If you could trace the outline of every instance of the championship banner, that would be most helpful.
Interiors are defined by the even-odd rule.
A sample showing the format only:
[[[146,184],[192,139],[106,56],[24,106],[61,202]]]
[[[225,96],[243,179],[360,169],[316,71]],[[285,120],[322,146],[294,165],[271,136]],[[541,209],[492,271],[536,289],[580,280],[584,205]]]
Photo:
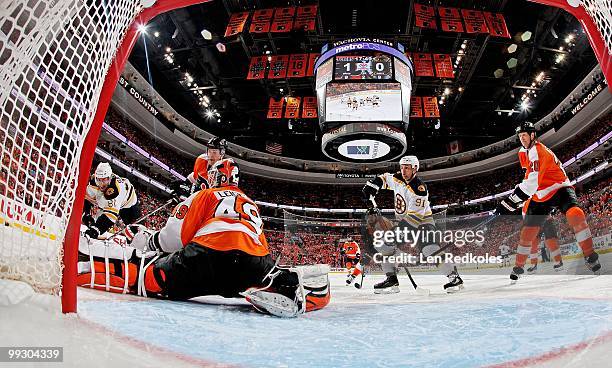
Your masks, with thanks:
[[[506,24],[505,19],[502,14],[499,13],[483,12],[486,22],[489,28],[489,33],[494,36],[502,37],[507,38],[511,38]]]
[[[422,97],[423,101],[424,117],[427,118],[439,118],[440,116],[437,98],[434,96],[429,96],[427,97]]]
[[[278,101],[273,98],[270,98],[269,102],[269,106],[267,116],[268,119],[278,119],[282,118],[282,111],[284,103],[284,98],[281,97]]]
[[[466,9],[461,9],[461,13],[464,21],[467,33],[489,33],[489,28],[487,27],[483,13],[481,11]]]
[[[441,25],[442,30],[448,32],[455,32],[460,33],[464,32],[463,24],[462,23],[460,13],[458,8],[444,7],[438,7],[438,12],[440,17]]]
[[[265,75],[265,71],[267,64],[267,56],[258,56],[256,57],[252,57],[250,63],[248,73],[246,79],[263,79]]]
[[[301,97],[288,97],[287,100],[287,104],[284,117],[287,118],[298,118],[299,116],[299,112],[301,100]]]
[[[446,54],[433,54],[434,63],[436,72],[436,76],[439,78],[454,78],[454,72],[452,62],[450,55]]]
[[[274,33],[283,33],[290,32],[293,27],[293,19],[296,11],[296,7],[284,7],[282,8],[275,8],[274,17],[270,31]]]
[[[310,53],[309,56],[308,65],[307,76],[314,76],[314,67],[317,60],[320,55],[320,53]]]
[[[427,53],[413,53],[413,58],[415,70],[415,76],[423,76],[434,77],[434,71],[432,63],[432,55]]]
[[[417,27],[437,30],[437,26],[435,16],[435,12],[433,7],[425,5],[415,3],[415,23]]]
[[[242,32],[250,13],[248,12],[241,12],[237,13],[233,13],[230,18],[225,32],[224,37],[230,37],[238,34]]]
[[[411,96],[410,103],[410,117],[413,118],[423,118],[422,98],[417,96]]]
[[[268,72],[268,79],[282,79],[286,77],[289,58],[289,55],[276,55],[271,57],[270,64],[270,68]]]
[[[317,112],[317,101],[316,97],[312,96],[308,96],[310,97],[303,97],[303,109],[301,117],[304,118],[316,118],[318,117]]]
[[[302,6],[297,8],[297,15],[294,22],[293,30],[310,31],[316,31],[315,21],[317,12],[317,5],[310,5],[308,6]]]
[[[262,9],[258,10],[254,10],[251,23],[249,30],[250,33],[266,33],[270,31],[270,23],[272,19],[274,13],[274,9]]]
[[[307,72],[308,62],[308,54],[291,54],[290,57],[288,70],[287,75],[288,78],[294,78],[305,77]]]

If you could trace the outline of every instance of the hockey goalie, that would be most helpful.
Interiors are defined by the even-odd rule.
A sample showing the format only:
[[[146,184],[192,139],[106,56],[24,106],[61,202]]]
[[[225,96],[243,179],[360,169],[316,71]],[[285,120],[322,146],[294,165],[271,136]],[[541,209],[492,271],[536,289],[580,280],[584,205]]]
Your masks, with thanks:
[[[114,292],[135,294],[140,296],[166,298],[173,300],[185,300],[195,297],[209,295],[218,295],[229,298],[242,296],[259,311],[282,317],[291,317],[325,307],[330,301],[328,274],[329,265],[281,267],[272,260],[263,231],[263,222],[256,204],[238,188],[239,169],[232,159],[223,159],[214,164],[209,173],[211,188],[198,191],[190,195],[176,206],[163,229],[155,233],[141,226],[130,246],[123,247],[113,242],[93,241],[82,236],[79,248],[80,253],[89,256],[89,262],[80,262],[79,267],[78,285]]]

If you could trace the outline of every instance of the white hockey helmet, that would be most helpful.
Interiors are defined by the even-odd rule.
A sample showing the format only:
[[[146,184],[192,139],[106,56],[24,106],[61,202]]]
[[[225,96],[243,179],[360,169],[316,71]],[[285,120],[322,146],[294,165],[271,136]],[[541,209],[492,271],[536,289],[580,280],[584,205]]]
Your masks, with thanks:
[[[416,171],[418,171],[420,166],[419,163],[419,161],[417,157],[413,155],[409,155],[411,156],[405,156],[401,158],[399,164],[402,165],[410,165],[414,167],[416,167]]]
[[[105,162],[99,163],[94,173],[94,177],[97,185],[99,185],[105,182],[109,181],[113,174],[112,169],[109,163]]]

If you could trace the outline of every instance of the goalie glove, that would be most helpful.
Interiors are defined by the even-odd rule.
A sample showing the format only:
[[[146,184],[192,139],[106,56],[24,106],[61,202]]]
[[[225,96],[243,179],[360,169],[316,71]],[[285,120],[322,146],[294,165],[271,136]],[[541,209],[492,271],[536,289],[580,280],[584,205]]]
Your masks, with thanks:
[[[528,195],[521,190],[519,186],[517,186],[512,194],[508,197],[502,200],[496,209],[496,213],[501,215],[505,214],[509,214],[521,208],[522,204],[528,199],[529,199],[529,195]]]

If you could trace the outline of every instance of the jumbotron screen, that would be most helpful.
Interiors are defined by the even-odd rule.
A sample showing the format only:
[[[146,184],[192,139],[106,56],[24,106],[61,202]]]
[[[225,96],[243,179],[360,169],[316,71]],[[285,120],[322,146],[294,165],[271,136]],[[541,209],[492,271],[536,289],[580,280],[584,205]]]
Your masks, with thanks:
[[[347,83],[330,83],[326,85],[325,110],[325,121],[402,121],[402,96],[400,83],[359,83],[355,84]]]
[[[334,80],[383,80],[392,79],[393,76],[392,69],[393,71],[392,58],[386,55],[366,56],[346,56],[340,55],[335,58],[336,60],[334,72]]]

